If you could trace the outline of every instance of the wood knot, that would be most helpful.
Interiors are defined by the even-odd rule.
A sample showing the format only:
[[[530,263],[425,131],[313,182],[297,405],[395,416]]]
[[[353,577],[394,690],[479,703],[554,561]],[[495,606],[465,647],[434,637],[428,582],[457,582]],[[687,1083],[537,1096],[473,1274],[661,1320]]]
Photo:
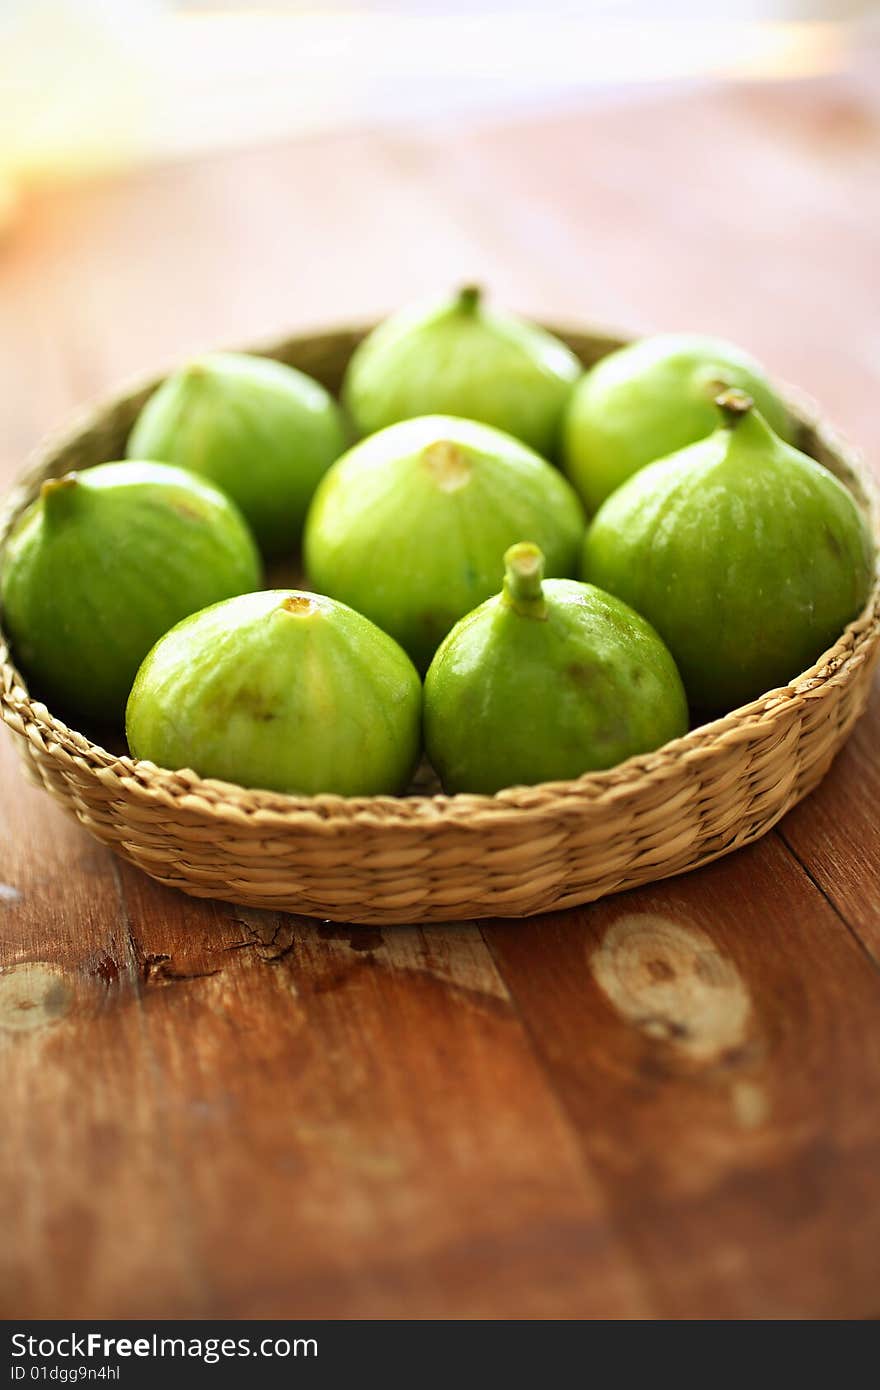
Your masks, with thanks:
[[[722,955],[706,933],[653,914],[629,914],[618,919],[606,932],[601,945],[593,954],[589,963],[596,981],[619,1014],[649,1038],[656,1039],[699,1062],[715,1061],[741,1047],[749,1035],[752,1007],[749,990],[732,961]]]
[[[0,1029],[12,1032],[26,1032],[57,1023],[69,1010],[74,993],[59,966],[43,962],[25,962],[0,970]]]

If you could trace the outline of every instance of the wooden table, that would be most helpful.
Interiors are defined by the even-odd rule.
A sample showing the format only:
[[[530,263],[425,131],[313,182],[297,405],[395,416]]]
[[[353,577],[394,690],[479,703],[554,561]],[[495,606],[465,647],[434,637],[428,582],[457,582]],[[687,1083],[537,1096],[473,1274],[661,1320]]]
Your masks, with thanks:
[[[336,927],[177,896],[118,861],[20,777],[11,741],[2,736],[0,1082],[3,1115],[0,1280],[6,1316],[648,1317],[870,1315],[880,1312],[880,850],[880,702],[877,698],[820,790],[757,845],[695,874],[574,911],[526,921],[382,930]],[[0,251],[0,362],[3,478],[10,477],[40,433],[135,370],[153,368],[199,347],[369,316],[434,287],[483,278],[505,302],[552,319],[716,331],[740,341],[810,393],[867,450],[880,451],[880,305],[877,301],[880,123],[855,86],[830,79],[816,84],[678,93],[487,128],[343,134],[32,196]]]

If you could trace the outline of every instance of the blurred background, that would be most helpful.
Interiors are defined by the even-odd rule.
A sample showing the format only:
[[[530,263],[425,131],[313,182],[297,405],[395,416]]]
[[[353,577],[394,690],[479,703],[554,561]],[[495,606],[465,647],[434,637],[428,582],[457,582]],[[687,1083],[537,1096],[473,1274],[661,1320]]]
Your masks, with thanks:
[[[17,185],[36,179],[65,177],[294,135],[397,120],[443,121],[478,114],[521,114],[639,85],[717,79],[796,79],[839,69],[856,55],[873,8],[866,0],[729,0],[722,8],[681,0],[661,7],[649,0],[596,0],[591,4],[541,4],[528,0],[473,4],[458,0],[355,0],[342,4],[244,0],[4,0],[0,30],[4,69],[0,99],[0,157],[11,199]]]
[[[729,0],[724,7],[631,0],[538,4],[536,0],[346,0],[341,3],[209,3],[205,0],[5,0],[0,8],[0,358],[12,380],[39,370],[42,390],[23,423],[18,390],[8,391],[3,465],[78,399],[193,349],[325,322],[362,319],[461,277],[478,278],[515,307],[538,314],[618,323],[629,329],[694,326],[730,334],[815,391],[823,387],[793,316],[808,312],[843,353],[852,345],[841,319],[849,235],[864,261],[877,185],[880,24],[867,0]],[[857,425],[866,383],[862,374],[852,395]],[[878,357],[873,339],[856,372]]]

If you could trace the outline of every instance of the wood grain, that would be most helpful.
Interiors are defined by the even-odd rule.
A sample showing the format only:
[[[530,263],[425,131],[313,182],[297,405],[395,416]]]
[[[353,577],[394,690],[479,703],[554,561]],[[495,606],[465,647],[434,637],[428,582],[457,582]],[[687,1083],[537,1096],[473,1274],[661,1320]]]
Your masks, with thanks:
[[[759,845],[688,878],[527,924],[350,931],[180,898],[114,860],[22,780],[10,739],[0,739],[0,1080],[5,1134],[0,1160],[0,1310],[7,1316],[860,1316],[878,1312],[880,950],[877,823],[879,698],[820,790]],[[674,94],[500,126],[358,133],[259,150],[31,196],[0,252],[1,475],[8,480],[39,435],[84,400],[195,349],[367,316],[456,279],[484,279],[501,298],[535,314],[644,329],[694,327],[735,337],[809,392],[868,451],[880,449],[876,307],[871,298],[880,216],[880,122],[861,85],[840,81]]]
[[[591,908],[529,924],[496,924],[482,929],[549,1074],[578,1130],[584,1154],[606,1193],[617,1228],[649,1280],[657,1308],[666,1316],[717,1317],[868,1316],[876,1312],[880,1272],[880,1213],[873,1195],[880,1156],[880,1136],[870,1100],[880,1085],[880,1036],[872,1022],[880,1005],[880,977],[775,836],[765,842],[666,888],[631,892]]]
[[[70,1317],[179,1316],[487,1316],[509,1303],[528,1316],[612,1316],[647,1307],[636,1271],[604,1222],[602,1201],[542,1075],[478,931],[470,925],[419,931],[350,929],[186,900],[91,849],[89,906],[72,904],[95,925],[59,965],[43,940],[30,940],[28,955],[50,957],[49,964],[20,963],[0,976],[0,1030],[6,1024],[0,1074],[10,1110],[42,1121],[14,1136],[53,1178],[50,1222],[40,1201],[22,1208],[9,1189],[1,1257],[6,1316],[49,1316],[62,1303]],[[44,877],[45,890],[63,892],[63,861]]]

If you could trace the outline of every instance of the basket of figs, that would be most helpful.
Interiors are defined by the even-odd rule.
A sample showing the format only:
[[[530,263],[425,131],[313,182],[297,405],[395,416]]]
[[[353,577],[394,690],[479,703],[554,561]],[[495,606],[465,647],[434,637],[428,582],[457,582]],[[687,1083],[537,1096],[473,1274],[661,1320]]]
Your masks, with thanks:
[[[495,308],[471,286],[373,325],[203,356],[105,403],[41,449],[0,516],[0,711],[34,777],[96,837],[161,882],[199,896],[358,924],[515,917],[577,904],[702,865],[759,837],[819,782],[865,705],[878,648],[877,507],[865,467],[810,405],[772,381],[749,354],[718,338],[676,333],[636,339],[538,326]]]

